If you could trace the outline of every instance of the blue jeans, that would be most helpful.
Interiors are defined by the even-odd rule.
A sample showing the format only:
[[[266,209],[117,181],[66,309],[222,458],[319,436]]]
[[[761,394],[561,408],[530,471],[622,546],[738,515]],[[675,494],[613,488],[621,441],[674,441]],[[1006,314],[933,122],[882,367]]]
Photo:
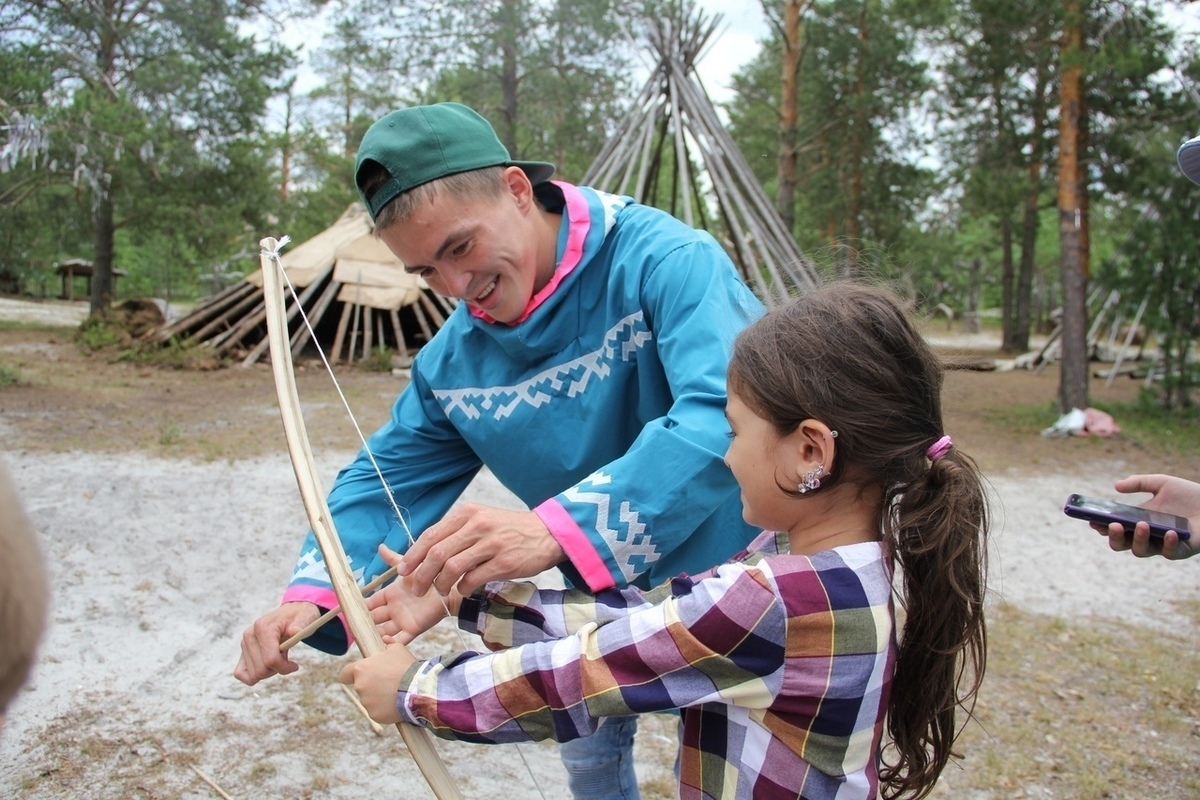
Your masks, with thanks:
[[[641,800],[634,768],[633,742],[637,727],[637,716],[604,718],[593,735],[559,744],[559,751],[568,775],[568,784],[575,800]]]

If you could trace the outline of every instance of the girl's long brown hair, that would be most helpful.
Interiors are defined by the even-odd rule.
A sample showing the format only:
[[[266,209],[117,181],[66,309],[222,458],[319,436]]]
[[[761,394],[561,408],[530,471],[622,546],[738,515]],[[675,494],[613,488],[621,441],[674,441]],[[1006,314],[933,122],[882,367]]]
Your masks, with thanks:
[[[791,433],[804,419],[818,419],[838,432],[835,462],[822,488],[841,480],[852,481],[864,491],[877,486],[883,498],[878,521],[884,543],[900,568],[900,603],[906,612],[888,707],[887,728],[891,741],[884,753],[879,773],[884,798],[925,797],[952,756],[958,708],[970,715],[986,664],[986,629],[984,617],[988,514],[982,479],[973,460],[955,446],[932,462],[926,450],[944,434],[941,406],[942,369],[934,354],[890,292],[853,283],[837,283],[803,294],[749,327],[736,340],[729,370],[730,388],[781,434]]]

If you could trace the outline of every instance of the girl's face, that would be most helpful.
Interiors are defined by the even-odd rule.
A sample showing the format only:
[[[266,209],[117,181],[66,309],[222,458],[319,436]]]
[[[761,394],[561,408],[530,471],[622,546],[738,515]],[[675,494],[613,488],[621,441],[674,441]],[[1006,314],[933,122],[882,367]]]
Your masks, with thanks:
[[[725,413],[731,429],[731,442],[724,461],[733,473],[740,487],[744,519],[747,523],[767,530],[788,531],[797,523],[798,506],[795,499],[781,491],[780,484],[786,485],[791,474],[795,473],[796,447],[793,434],[780,437],[771,423],[757,415],[741,398],[737,393],[731,390],[728,395]]]

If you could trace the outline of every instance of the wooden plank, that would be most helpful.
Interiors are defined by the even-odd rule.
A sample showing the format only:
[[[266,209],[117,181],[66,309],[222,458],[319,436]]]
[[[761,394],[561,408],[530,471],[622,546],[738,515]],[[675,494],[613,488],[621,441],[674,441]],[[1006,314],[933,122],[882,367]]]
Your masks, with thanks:
[[[267,310],[265,300],[262,306],[244,320],[243,324],[233,331],[228,332],[221,341],[214,341],[214,346],[222,354],[228,351],[238,344],[261,323],[265,321]],[[292,301],[288,306],[289,310],[287,319],[289,323],[296,314],[299,306],[305,305],[312,296],[321,285],[319,281],[311,284],[299,294],[298,303]],[[254,362],[243,359],[243,366],[248,366]],[[265,336],[260,344],[268,340]]]
[[[224,290],[199,307],[195,309],[191,313],[160,329],[156,334],[153,341],[158,342],[166,341],[173,336],[190,328],[194,325],[199,325],[203,323],[235,303],[247,294],[255,292],[257,287],[243,281],[236,284]]]
[[[356,361],[355,354],[359,340],[362,310],[362,306],[355,303],[352,306],[352,314],[348,344],[347,359],[348,364]]]
[[[430,326],[423,310],[422,304],[419,303],[412,306],[413,311],[419,325],[425,337],[427,342],[431,341],[433,337]]]
[[[433,303],[429,298],[426,293],[422,292],[419,298],[420,302],[429,312],[432,320],[436,322],[435,327],[438,329],[445,324],[445,319],[441,314]]]
[[[334,279],[346,284],[356,284],[368,287],[399,287],[409,289],[426,288],[423,280],[416,276],[404,272],[401,263],[398,259],[388,263],[339,257],[334,269]]]
[[[314,332],[321,320],[336,296],[340,285],[337,281],[331,280],[326,289],[318,299],[309,315],[309,321]],[[293,338],[292,345],[293,358],[297,357],[312,336],[309,326],[301,326]]]
[[[225,313],[213,319],[197,331],[188,336],[184,341],[185,345],[196,345],[206,343],[215,330],[227,330],[236,324],[242,314],[257,303],[262,303],[261,290],[247,284],[251,288],[251,292],[246,295],[232,308]]]
[[[415,286],[405,287],[374,287],[357,284],[344,284],[338,296],[339,300],[361,306],[368,306],[375,309],[385,311],[392,309],[397,309],[416,302],[421,290]]]
[[[340,360],[349,321],[352,305],[348,303],[345,303],[340,317],[330,358],[331,364],[336,363]]]
[[[397,350],[407,358],[409,354],[409,349],[400,321],[398,311],[394,309],[389,311],[391,321],[397,344]]]
[[[363,306],[364,315],[363,320],[363,334],[362,357],[364,360],[370,357],[372,352],[374,332],[373,327],[373,309],[369,306]]]

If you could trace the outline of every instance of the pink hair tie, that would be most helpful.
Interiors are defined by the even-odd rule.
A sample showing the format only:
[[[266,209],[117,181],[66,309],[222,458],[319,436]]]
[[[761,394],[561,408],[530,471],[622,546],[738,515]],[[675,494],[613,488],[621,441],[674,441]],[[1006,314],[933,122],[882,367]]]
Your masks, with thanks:
[[[931,461],[935,461],[947,453],[952,445],[952,438],[948,435],[944,435],[930,446],[926,451],[926,455]]]

